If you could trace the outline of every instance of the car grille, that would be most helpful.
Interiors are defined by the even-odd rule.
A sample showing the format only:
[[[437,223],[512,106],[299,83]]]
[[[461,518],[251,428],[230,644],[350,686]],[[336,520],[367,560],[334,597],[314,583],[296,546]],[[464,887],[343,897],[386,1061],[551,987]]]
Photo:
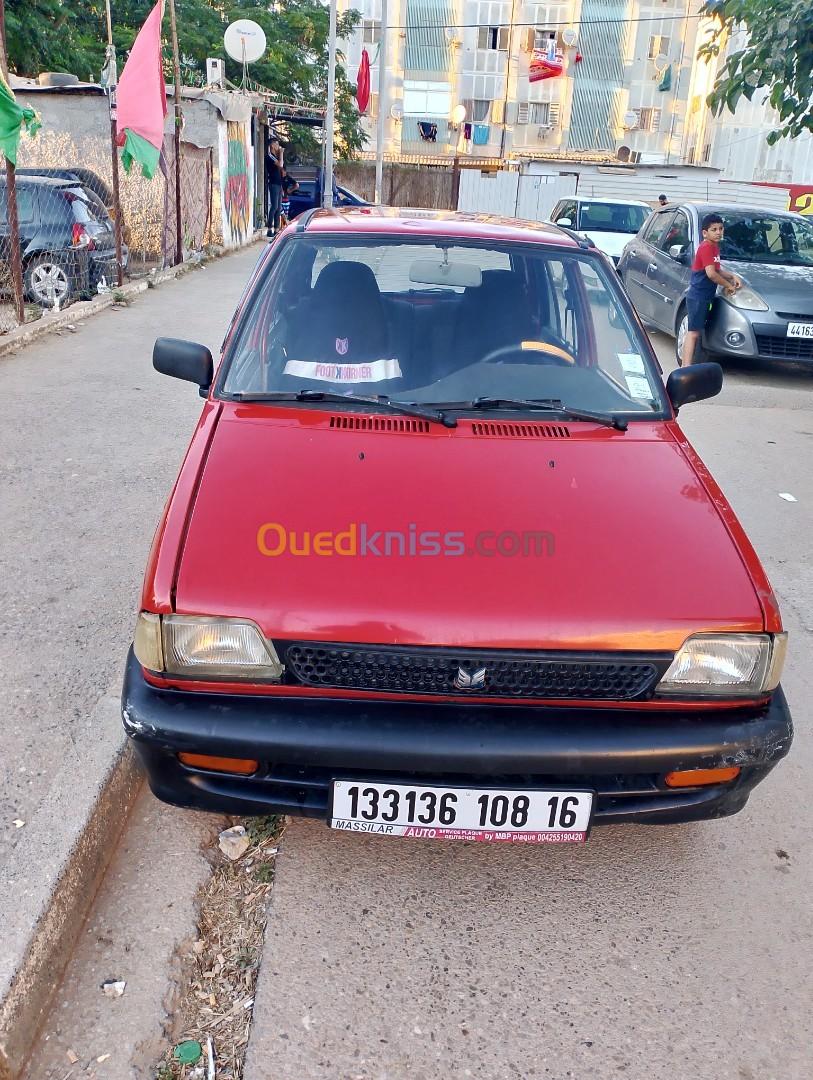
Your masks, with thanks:
[[[800,359],[804,360],[813,359],[813,339],[793,338],[783,338],[757,334],[756,339],[758,355],[763,356],[784,359]]]
[[[292,642],[276,644],[286,670],[286,682],[314,687],[374,690],[389,693],[430,694],[471,694],[480,697],[605,700],[631,700],[648,696],[672,659],[667,655],[593,654],[458,650],[430,647],[399,647],[334,643]]]

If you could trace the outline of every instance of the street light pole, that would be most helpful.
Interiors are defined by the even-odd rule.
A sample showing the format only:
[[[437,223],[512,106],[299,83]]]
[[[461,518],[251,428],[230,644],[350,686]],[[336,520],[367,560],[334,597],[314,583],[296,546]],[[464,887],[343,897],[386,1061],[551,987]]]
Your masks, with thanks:
[[[330,0],[328,81],[327,94],[327,105],[325,123],[325,153],[323,203],[323,207],[330,209],[333,205],[334,138],[336,41],[337,29],[337,0]]]
[[[117,104],[116,99],[118,75],[115,48],[113,42],[110,0],[105,0],[108,40],[106,63],[108,86],[111,140],[113,200],[117,285],[121,286],[123,282],[121,213],[119,179],[119,167],[117,145]]]
[[[387,0],[382,0],[380,36],[379,47],[377,142],[376,169],[375,178],[375,202],[380,205],[383,201],[383,164],[386,123],[387,52],[387,23],[388,19]]]
[[[183,260],[181,204],[180,153],[182,114],[181,99],[180,64],[174,0],[169,0],[174,72],[174,121],[175,195],[176,237],[175,265],[180,265]]]

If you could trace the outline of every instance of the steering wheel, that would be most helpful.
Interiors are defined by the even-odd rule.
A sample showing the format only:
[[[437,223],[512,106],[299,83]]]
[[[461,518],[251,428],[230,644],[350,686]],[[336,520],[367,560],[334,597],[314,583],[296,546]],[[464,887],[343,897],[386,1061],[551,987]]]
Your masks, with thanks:
[[[504,362],[505,357],[517,354],[521,354],[524,360],[529,363],[538,362],[554,366],[567,367],[573,366],[576,362],[575,357],[567,350],[561,346],[552,343],[534,340],[502,347],[491,351],[482,358],[481,363],[497,363]]]

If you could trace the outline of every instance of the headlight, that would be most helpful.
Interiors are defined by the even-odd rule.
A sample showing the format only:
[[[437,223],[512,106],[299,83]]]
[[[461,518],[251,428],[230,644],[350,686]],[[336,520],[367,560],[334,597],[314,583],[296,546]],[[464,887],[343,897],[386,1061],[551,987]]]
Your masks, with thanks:
[[[769,310],[769,305],[764,301],[762,297],[749,287],[744,286],[732,294],[725,294],[725,299],[735,307],[745,310],[760,311],[765,311]]]
[[[134,651],[137,659],[147,669],[168,674],[235,679],[279,679],[283,669],[272,643],[266,640],[257,626],[248,620],[201,616],[159,615],[143,612],[139,616],[134,639]]]
[[[786,633],[772,634],[736,634],[702,635],[691,636],[676,654],[672,663],[658,685],[657,693],[661,695],[686,695],[701,696],[714,695],[723,697],[754,696],[772,691],[779,684],[788,640]]]

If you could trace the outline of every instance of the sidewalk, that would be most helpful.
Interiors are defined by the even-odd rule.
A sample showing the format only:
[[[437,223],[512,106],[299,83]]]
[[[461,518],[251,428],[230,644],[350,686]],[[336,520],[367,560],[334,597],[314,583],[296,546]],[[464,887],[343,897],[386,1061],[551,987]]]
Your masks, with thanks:
[[[0,362],[2,500],[5,531],[0,557],[0,585],[4,630],[0,646],[0,715],[3,719],[3,752],[0,756],[0,926],[0,1078],[7,1037],[9,991],[25,960],[22,949],[48,906],[58,876],[75,853],[76,832],[118,759],[123,738],[116,712],[123,662],[131,639],[143,570],[150,542],[202,405],[194,386],[156,374],[151,367],[152,342],[159,335],[186,337],[208,344],[215,357],[239,296],[262,248],[256,245],[140,295],[129,308],[110,308],[70,330],[48,336]],[[37,950],[41,966],[48,957],[41,949],[54,947],[53,962],[60,964],[59,935],[71,923],[62,907]],[[99,842],[113,849],[127,783],[108,810]],[[80,880],[87,894],[65,898],[65,904],[92,900],[95,870]],[[34,985],[26,987],[27,1009],[37,996]],[[98,712],[102,698],[114,703]],[[99,717],[95,742],[91,722]]]

